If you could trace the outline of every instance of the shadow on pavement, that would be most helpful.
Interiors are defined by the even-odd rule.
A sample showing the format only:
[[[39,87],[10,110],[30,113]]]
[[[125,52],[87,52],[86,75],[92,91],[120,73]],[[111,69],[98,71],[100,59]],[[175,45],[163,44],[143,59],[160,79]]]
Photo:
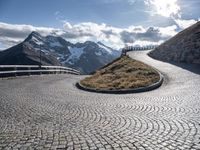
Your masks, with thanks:
[[[169,62],[169,63],[177,66],[192,72],[196,74],[200,75],[200,64],[194,64],[180,63]]]

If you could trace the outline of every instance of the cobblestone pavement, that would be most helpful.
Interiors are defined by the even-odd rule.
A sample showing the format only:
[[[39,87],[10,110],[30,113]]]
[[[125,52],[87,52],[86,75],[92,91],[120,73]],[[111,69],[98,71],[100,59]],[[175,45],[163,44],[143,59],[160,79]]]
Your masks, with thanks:
[[[177,150],[200,149],[200,75],[169,64],[154,60],[148,57],[142,52],[131,52],[130,56],[143,61],[159,69],[165,76],[164,84],[158,89],[153,91],[143,93],[120,95],[91,93],[79,90],[73,85],[83,77],[72,75],[58,75],[19,77],[15,79],[0,80],[0,149],[81,149],[122,149],[126,150],[131,149],[151,150],[162,149]]]

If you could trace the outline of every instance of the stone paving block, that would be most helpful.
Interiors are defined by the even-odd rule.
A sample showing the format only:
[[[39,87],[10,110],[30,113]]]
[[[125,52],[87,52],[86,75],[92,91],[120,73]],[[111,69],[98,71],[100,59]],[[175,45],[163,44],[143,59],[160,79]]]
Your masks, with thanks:
[[[0,149],[26,149],[30,148],[39,150],[50,149],[89,149],[93,150],[102,149],[145,149],[150,150],[167,149],[171,150],[176,149],[192,149],[196,150],[200,149],[200,108],[200,103],[198,103],[200,96],[199,90],[200,86],[200,75],[171,64],[156,61],[148,57],[141,52],[129,54],[136,59],[140,59],[160,70],[167,78],[163,85],[158,89],[144,93],[121,95],[89,93],[75,88],[74,84],[82,78],[82,76],[66,75],[40,76],[24,78],[18,78],[10,80],[0,80]]]

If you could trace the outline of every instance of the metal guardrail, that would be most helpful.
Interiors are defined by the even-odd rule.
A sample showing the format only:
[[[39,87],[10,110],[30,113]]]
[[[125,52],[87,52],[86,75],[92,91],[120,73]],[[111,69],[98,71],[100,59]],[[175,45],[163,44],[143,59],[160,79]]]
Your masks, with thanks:
[[[126,56],[127,52],[134,51],[138,51],[149,50],[154,49],[158,46],[154,46],[142,47],[135,47],[131,46],[127,46],[123,48],[122,51],[121,56]]]
[[[124,47],[123,50],[127,52],[132,51],[137,51],[148,50],[155,49],[155,48],[159,46],[157,45],[155,45],[153,46],[140,47],[128,46]]]
[[[82,74],[80,72],[80,71],[70,68],[61,66],[47,66],[29,65],[0,65],[0,77],[7,77],[16,76],[29,75],[46,74],[57,74],[66,73],[78,75]]]

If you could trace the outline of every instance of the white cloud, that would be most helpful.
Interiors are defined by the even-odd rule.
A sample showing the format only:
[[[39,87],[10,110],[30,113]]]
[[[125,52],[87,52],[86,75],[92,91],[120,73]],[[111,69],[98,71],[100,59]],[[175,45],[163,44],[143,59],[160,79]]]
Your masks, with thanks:
[[[131,5],[136,4],[134,3],[138,0],[128,0],[128,3]]]
[[[134,5],[136,2],[137,1],[139,0],[101,0],[98,2],[101,2],[102,4],[102,2],[106,4],[110,4],[115,3],[124,2],[130,5]]]
[[[62,13],[61,11],[56,11],[54,14],[56,18],[56,20],[61,21],[59,22],[63,22],[64,18],[65,18]]]
[[[152,13],[165,17],[180,17],[180,10],[181,10],[179,5],[177,3],[178,0],[146,0],[144,1],[146,5],[150,7]]]
[[[30,25],[20,24],[22,25],[15,24],[11,24],[0,22],[0,41],[2,46],[0,47],[4,47],[7,48],[14,45],[19,43],[25,39],[28,35],[29,34],[33,31],[39,32],[40,33],[45,36],[49,34],[52,34],[59,31],[60,29],[51,28],[43,27],[37,27]]]
[[[172,26],[164,27],[153,27],[145,28],[141,26],[130,26],[127,28],[118,28],[106,25],[107,24],[98,24],[90,22],[85,23],[81,23],[73,25],[68,22],[65,22],[64,26],[64,30],[66,34],[60,35],[63,36],[69,40],[73,38],[74,39],[79,41],[84,38],[84,39],[97,41],[101,41],[113,47],[122,47],[126,44],[130,44],[135,45],[139,43],[142,45],[151,44],[149,43],[155,44],[155,43],[159,44],[177,33],[176,31],[177,27],[176,25]]]
[[[158,45],[164,42],[164,40],[162,40],[158,42],[142,41],[136,41],[134,44],[134,45],[138,46],[142,45],[146,46],[144,45]],[[132,44],[130,43],[131,44],[128,43],[126,44],[131,46]]]
[[[0,43],[5,47],[9,47],[22,41],[33,31],[38,32],[44,36],[51,34],[63,37],[67,40],[73,42],[84,42],[88,40],[95,41],[100,41],[111,47],[119,49],[123,47],[127,44],[136,45],[141,44],[139,45],[144,45],[159,44],[165,40],[176,34],[177,25],[165,27],[150,27],[146,28],[142,26],[130,26],[127,28],[119,28],[107,25],[103,23],[99,24],[91,22],[85,22],[76,24],[72,24],[69,22],[64,22],[63,29],[59,29],[42,27],[37,27],[30,25],[18,25],[3,23],[0,22]]]
[[[4,36],[13,38],[14,37],[23,38],[28,35],[26,34],[29,33],[33,31],[39,32],[44,35],[47,35],[53,32],[55,32],[60,29],[41,27],[36,27],[31,25],[21,24],[20,25],[16,24],[11,24],[0,22],[0,36]]]
[[[180,29],[182,30],[192,25],[197,22],[197,21],[193,19],[189,19],[187,20],[182,18],[181,13],[181,8],[178,4],[178,0],[144,0],[145,4],[152,10],[147,11],[151,13],[151,15],[158,15],[169,18],[174,21],[174,23],[179,27],[179,31]],[[165,32],[165,34],[172,35],[173,35],[177,32],[173,29],[178,27],[174,26],[169,26],[169,27],[162,29],[161,27],[160,30],[161,32]]]
[[[174,20],[181,29],[184,29],[196,23],[197,21],[193,19],[189,20],[178,19],[174,19]]]
[[[171,37],[175,35],[176,33],[177,35],[177,31],[175,30],[177,30],[177,26],[175,25],[171,25],[173,26],[164,27],[160,27],[159,30],[161,33],[162,35],[163,33],[163,36]]]
[[[57,11],[53,14],[55,15],[59,15],[60,13],[60,11]]]
[[[0,35],[0,41],[1,45],[0,43],[1,47],[0,45],[0,50],[3,49],[13,46],[21,42],[22,40],[23,42],[23,39],[15,37],[16,38],[6,37],[1,37]]]

